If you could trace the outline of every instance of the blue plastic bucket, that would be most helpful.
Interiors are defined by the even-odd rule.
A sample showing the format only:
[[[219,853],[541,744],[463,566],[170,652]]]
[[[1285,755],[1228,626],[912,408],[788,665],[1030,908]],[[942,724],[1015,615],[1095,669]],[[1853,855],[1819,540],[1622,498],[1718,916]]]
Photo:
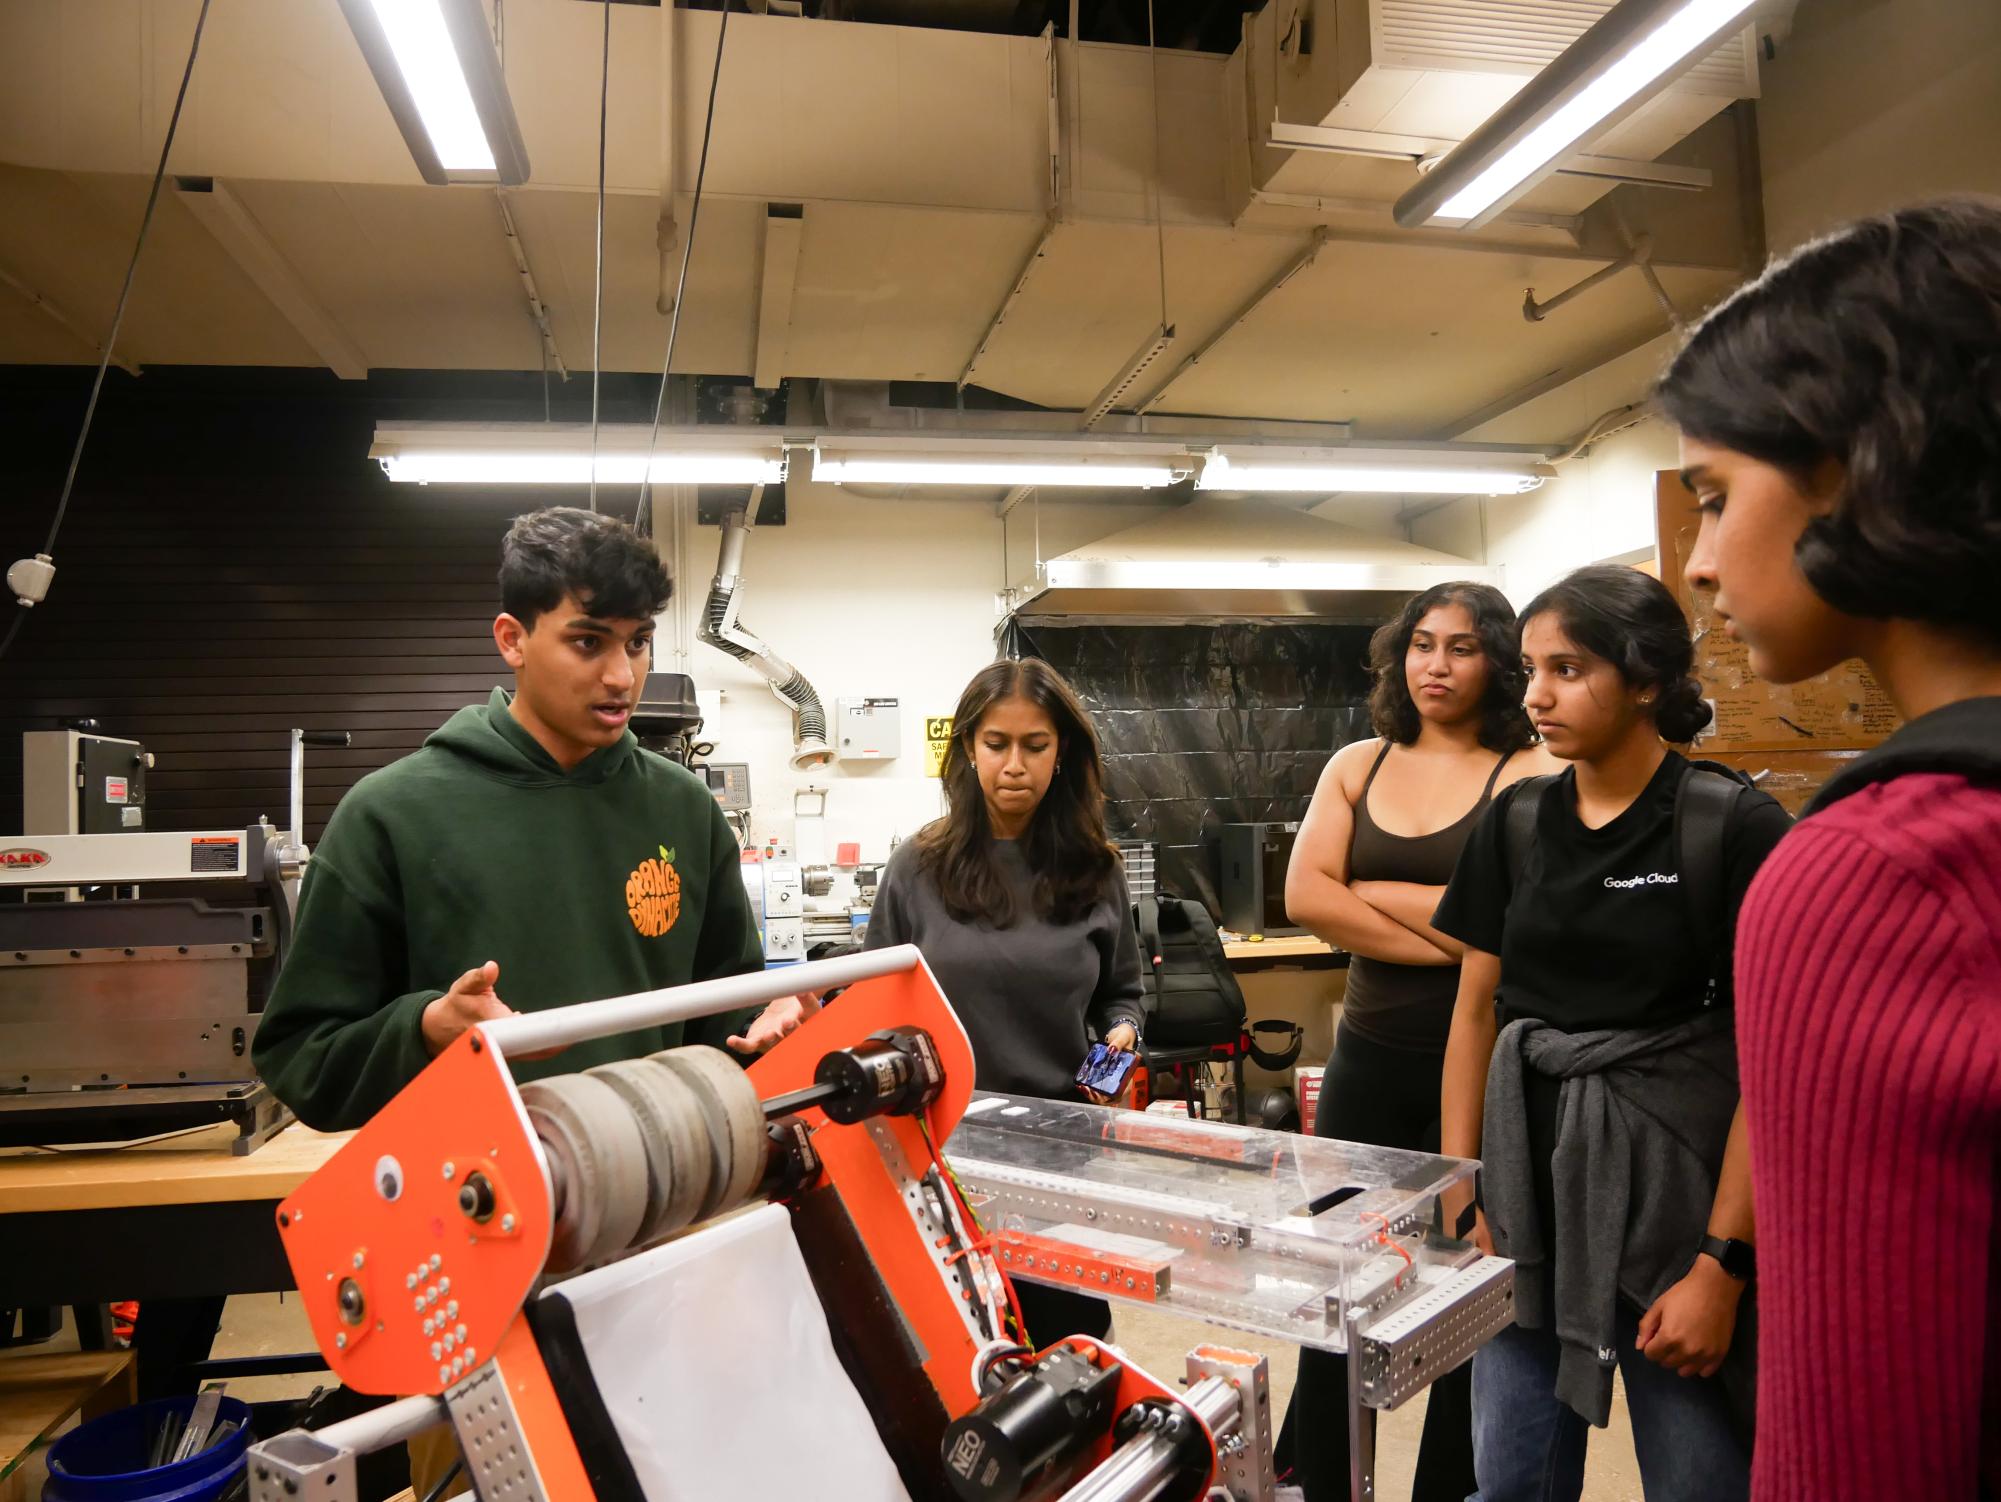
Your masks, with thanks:
[[[216,1427],[235,1419],[239,1426],[224,1440],[183,1461],[156,1467],[148,1465],[153,1438],[167,1415],[180,1415],[184,1422],[197,1400],[189,1394],[123,1408],[91,1421],[62,1437],[47,1453],[49,1476],[42,1494],[43,1502],[215,1502],[241,1471],[251,1439],[251,1407],[236,1399],[223,1396],[216,1417]]]

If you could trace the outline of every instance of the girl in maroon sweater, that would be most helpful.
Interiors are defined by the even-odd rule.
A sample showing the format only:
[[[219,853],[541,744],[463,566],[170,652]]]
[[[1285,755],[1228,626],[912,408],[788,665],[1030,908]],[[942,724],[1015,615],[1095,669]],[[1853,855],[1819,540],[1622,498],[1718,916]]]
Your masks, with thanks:
[[[1738,1038],[1753,1169],[1762,1334],[1753,1488],[1759,1502],[2001,1497],[2001,1289],[1997,1289],[1997,1144],[2001,1142],[2001,202],[1965,199],[1920,206],[1850,226],[1778,263],[1708,316],[1665,376],[1658,398],[1683,435],[1684,476],[1703,506],[1702,532],[1688,571],[1766,680],[1791,684],[1859,656],[1906,717],[1905,729],[1830,782],[1760,871],[1741,910],[1736,955]]]

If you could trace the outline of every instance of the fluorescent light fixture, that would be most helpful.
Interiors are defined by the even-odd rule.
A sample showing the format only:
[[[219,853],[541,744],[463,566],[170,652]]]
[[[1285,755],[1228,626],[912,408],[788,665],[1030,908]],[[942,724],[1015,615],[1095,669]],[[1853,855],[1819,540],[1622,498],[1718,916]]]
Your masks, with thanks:
[[[589,424],[477,424],[411,423],[378,425],[371,453],[393,483],[584,485],[592,479],[592,448]],[[648,453],[653,434],[647,424],[600,425],[595,478],[601,483],[622,484],[756,485],[781,483],[787,474],[783,436],[748,434],[741,430],[662,428]]]
[[[1005,488],[1011,487],[1152,488],[1168,486],[1186,474],[1192,465],[1184,449],[1075,440],[1031,448],[1015,443],[1004,446],[975,439],[894,446],[863,442],[850,445],[819,444],[814,447],[813,480],[833,484],[864,483]]]
[[[1621,0],[1396,202],[1393,217],[1407,228],[1438,220],[1473,227],[1483,224],[1555,169],[1559,160],[1656,93],[1677,71],[1740,25],[1757,0]]]
[[[1472,450],[1292,449],[1259,447],[1207,453],[1196,482],[1196,489],[1257,493],[1514,494],[1538,488],[1550,472],[1537,455]]]
[[[455,182],[519,184],[528,178],[528,161],[481,0],[338,0],[424,180],[439,185]]]

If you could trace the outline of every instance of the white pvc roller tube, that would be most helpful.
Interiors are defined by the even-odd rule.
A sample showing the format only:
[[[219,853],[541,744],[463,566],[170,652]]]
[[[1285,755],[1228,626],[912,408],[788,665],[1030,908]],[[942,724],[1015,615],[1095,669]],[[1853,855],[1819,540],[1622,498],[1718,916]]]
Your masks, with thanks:
[[[584,1041],[766,1003],[804,991],[819,992],[917,968],[921,961],[916,946],[901,946],[497,1019],[479,1024],[482,1035],[504,1057],[565,1048]]]
[[[399,1400],[312,1432],[315,1438],[326,1444],[364,1454],[374,1453],[447,1421],[449,1416],[445,1401],[437,1396],[419,1395]]]

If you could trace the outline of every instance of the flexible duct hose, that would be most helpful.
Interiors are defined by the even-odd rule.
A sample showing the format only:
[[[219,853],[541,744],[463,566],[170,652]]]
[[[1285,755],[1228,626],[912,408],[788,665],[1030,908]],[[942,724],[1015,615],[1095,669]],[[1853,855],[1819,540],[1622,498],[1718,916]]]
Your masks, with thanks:
[[[809,681],[736,618],[746,526],[741,513],[724,518],[717,570],[704,611],[699,639],[750,666],[767,680],[775,696],[793,711],[793,766],[802,769],[826,764],[833,759],[823,702]]]

